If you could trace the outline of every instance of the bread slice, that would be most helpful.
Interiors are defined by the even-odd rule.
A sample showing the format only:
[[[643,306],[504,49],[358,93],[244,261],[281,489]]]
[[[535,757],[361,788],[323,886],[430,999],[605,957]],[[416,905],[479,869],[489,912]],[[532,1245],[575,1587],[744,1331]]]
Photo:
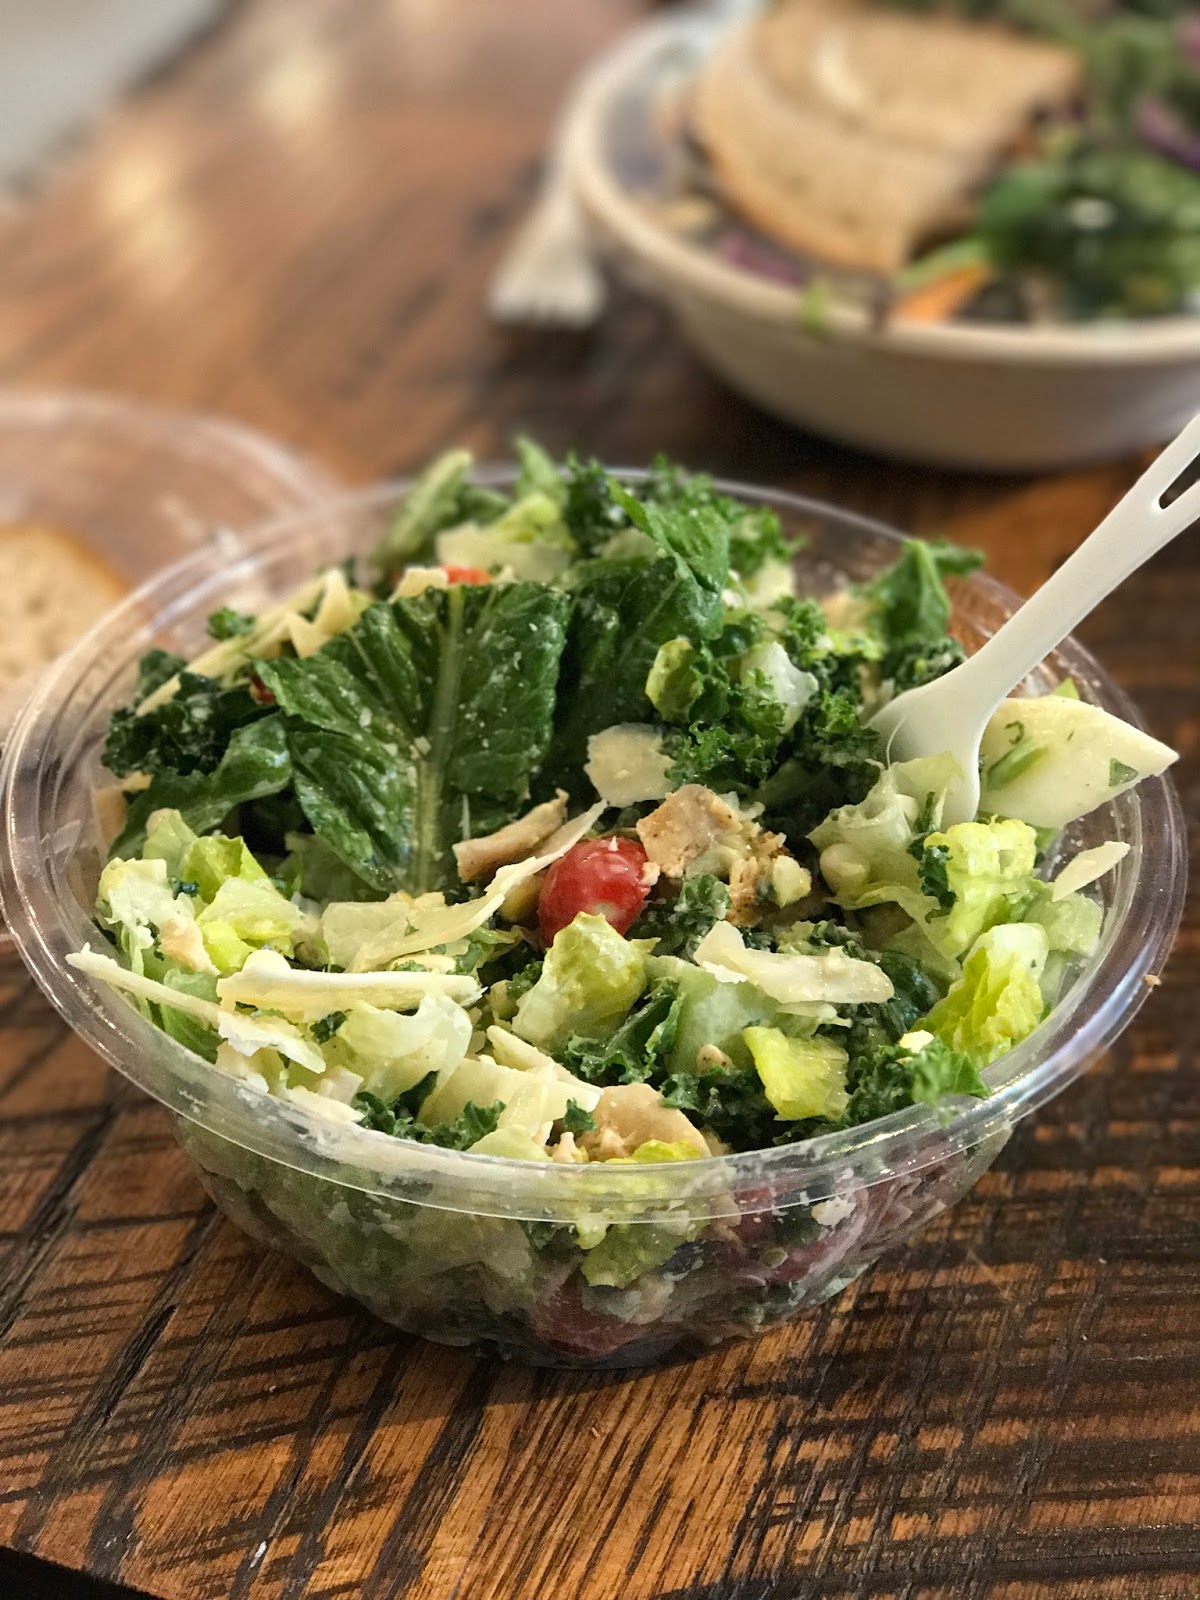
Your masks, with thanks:
[[[1080,67],[1072,53],[948,18],[904,16],[853,0],[785,0],[723,38],[697,77],[692,94],[693,127],[710,160],[717,185],[730,205],[768,236],[836,266],[890,275],[906,262],[923,239],[959,220],[967,196],[1037,108],[1070,99],[1080,82]]]
[[[45,668],[127,593],[129,585],[81,538],[60,528],[36,521],[0,522],[0,732]]]
[[[765,11],[755,27],[755,48],[761,68],[778,91],[797,103],[823,108],[839,122],[868,130],[878,139],[918,149],[939,150],[963,160],[969,172],[997,158],[1039,110],[1068,104],[1083,88],[1083,64],[1076,52],[1002,29],[946,15],[915,15],[853,0],[791,0]]]

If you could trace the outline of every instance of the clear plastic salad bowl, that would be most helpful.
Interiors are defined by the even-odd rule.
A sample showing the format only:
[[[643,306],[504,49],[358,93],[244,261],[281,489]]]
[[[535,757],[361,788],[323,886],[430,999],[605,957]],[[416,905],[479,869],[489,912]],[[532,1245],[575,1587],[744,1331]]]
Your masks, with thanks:
[[[1076,1077],[1132,1018],[1169,946],[1180,913],[1185,875],[1182,819],[1170,783],[1152,778],[1071,828],[1068,847],[1121,838],[1132,849],[1098,887],[1106,912],[1102,942],[1037,1032],[986,1072],[991,1096],[934,1110],[916,1107],[850,1130],[772,1149],[665,1165],[558,1165],[455,1152],[324,1119],[222,1074],[66,964],[66,956],[96,937],[90,917],[102,849],[93,799],[108,716],[130,693],[138,657],[154,643],[193,653],[203,642],[207,615],[226,602],[251,610],[293,588],[316,568],[373,546],[405,487],[397,484],[274,522],[249,539],[236,565],[206,550],[159,577],[101,623],[62,663],[26,708],[6,747],[1,779],[7,840],[0,866],[4,911],[22,957],[62,1015],[106,1059],[170,1110],[178,1135],[217,1204],[249,1234],[304,1261],[321,1281],[397,1327],[436,1340],[546,1364],[627,1366],[778,1327],[838,1292],[879,1256],[958,1200],[995,1159],[1015,1123]],[[808,536],[799,564],[805,587],[820,594],[866,578],[896,557],[895,535],[881,526],[813,502],[725,484],[726,492],[775,507],[789,530]],[[603,1228],[642,1229],[652,1267],[623,1287],[589,1286],[580,1238],[593,1244]],[[958,584],[954,629],[973,648],[1012,611],[1016,597],[986,578]],[[1069,673],[1085,697],[1129,719],[1130,704],[1085,650],[1070,642],[1045,665],[1038,690]],[[495,470],[484,479],[506,486],[512,474]],[[678,1244],[663,1263],[663,1234]]]

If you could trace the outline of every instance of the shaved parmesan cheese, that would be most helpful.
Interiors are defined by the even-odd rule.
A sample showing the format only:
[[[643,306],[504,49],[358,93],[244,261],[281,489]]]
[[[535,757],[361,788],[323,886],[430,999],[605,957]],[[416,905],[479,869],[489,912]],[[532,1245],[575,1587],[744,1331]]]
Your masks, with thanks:
[[[486,1036],[495,1058],[504,1066],[521,1071],[533,1071],[547,1073],[579,1087],[582,1083],[553,1057],[498,1024],[487,1028]],[[598,1101],[600,1090],[591,1091],[591,1086],[581,1085],[593,1093]],[[590,1105],[579,1100],[584,1109],[590,1109]]]
[[[241,1055],[252,1056],[264,1049],[271,1049],[309,1071],[320,1075],[325,1069],[324,1059],[318,1047],[303,1036],[298,1028],[278,1017],[264,1017],[219,1009],[217,1027],[220,1037]]]
[[[1107,841],[1101,845],[1079,852],[1063,869],[1053,881],[1051,896],[1052,900],[1058,901],[1083,888],[1103,876],[1120,862],[1128,854],[1131,847],[1127,842]]]
[[[237,671],[253,658],[268,659],[279,654],[286,641],[292,645],[299,657],[307,657],[354,623],[371,602],[367,593],[351,589],[341,568],[331,568],[299,588],[280,605],[262,612],[247,632],[217,643],[188,663],[188,671],[210,678],[223,678]],[[137,715],[144,715],[171,701],[179,687],[179,677],[174,676],[138,704]],[[311,621],[305,614],[316,606]]]
[[[607,806],[603,800],[549,836],[537,855],[499,869],[482,897],[461,903],[423,910],[416,903],[394,925],[362,944],[352,964],[353,972],[378,970],[406,957],[467,937],[490,920],[514,887],[548,867],[588,833]]]
[[[303,1109],[334,1121],[345,1124],[355,1124],[361,1121],[362,1113],[344,1101],[300,1086],[284,1087],[280,1092],[280,1097],[297,1105]]]
[[[482,992],[477,982],[468,975],[438,974],[423,971],[340,973],[309,971],[292,967],[282,955],[265,949],[249,956],[241,970],[218,981],[217,992],[223,1007],[241,1004],[278,1011],[298,1020],[310,1023],[336,1010],[363,1003],[390,1010],[414,1010],[426,995],[441,995],[461,1005],[473,1003]]]
[[[648,724],[617,724],[588,738],[588,757],[585,770],[597,792],[610,804],[623,807],[647,800],[664,799],[672,790],[668,774],[672,760],[663,748],[660,732]]]
[[[730,923],[718,922],[696,948],[695,962],[723,982],[749,981],[779,1003],[824,1002],[835,1004],[879,1003],[892,998],[894,991],[890,978],[875,964],[850,957],[838,949],[821,955],[785,954],[747,949],[739,931]]]
[[[124,968],[114,959],[87,948],[81,952],[66,956],[67,964],[118,989],[154,1003],[168,1006],[197,1017],[216,1029],[221,1015],[220,1009],[215,1002],[192,996]]]
[[[407,598],[415,598],[429,589],[445,590],[449,585],[448,575],[442,567],[412,566],[405,569],[391,594],[390,599]]]

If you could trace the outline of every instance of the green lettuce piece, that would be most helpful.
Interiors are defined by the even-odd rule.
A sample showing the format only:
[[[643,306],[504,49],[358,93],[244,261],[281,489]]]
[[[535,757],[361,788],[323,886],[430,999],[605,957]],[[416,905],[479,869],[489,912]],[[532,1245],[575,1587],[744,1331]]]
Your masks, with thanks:
[[[1090,956],[1098,946],[1103,923],[1103,910],[1099,903],[1078,891],[1055,900],[1050,885],[1035,879],[1029,886],[1028,898],[1021,907],[1018,920],[1037,924],[1045,931],[1050,951],[1080,956]]]
[[[561,1120],[570,1102],[589,1110],[596,1105],[601,1093],[556,1067],[520,1069],[506,1067],[489,1057],[468,1057],[434,1085],[419,1107],[420,1120],[433,1127],[457,1120],[469,1104],[498,1106],[497,1124],[501,1128],[517,1127],[533,1137],[547,1124]]]
[[[498,1128],[466,1147],[472,1153],[490,1155],[503,1158],[542,1161],[550,1161],[552,1157],[545,1147],[529,1134],[517,1128]]]
[[[636,1147],[630,1156],[614,1158],[618,1162],[626,1161],[636,1163],[661,1163],[697,1159],[697,1148],[689,1141],[675,1141],[649,1140]]]
[[[635,1223],[609,1226],[599,1243],[585,1252],[581,1272],[586,1282],[593,1287],[627,1288],[645,1274],[665,1264],[678,1249],[698,1232],[703,1225],[684,1225],[678,1230],[661,1224]]]
[[[660,958],[650,963],[654,977],[674,977],[678,983],[668,1064],[671,1074],[696,1072],[702,1048],[712,1045],[739,1068],[750,1069],[754,1064],[744,1037],[745,1030],[755,1026],[776,1026],[780,1008],[751,982],[727,983],[686,962]]]
[[[1044,1003],[1039,981],[1047,962],[1048,944],[1044,930],[1037,925],[1020,923],[995,925],[981,936],[964,963],[961,977],[921,1024],[952,1049],[960,1052],[979,1068],[1001,1057],[1036,1029],[1043,1015]]]
[[[252,950],[268,947],[286,956],[293,954],[297,936],[307,924],[306,914],[278,891],[265,875],[260,879],[230,877],[220,884],[215,893],[196,919],[210,957],[215,965],[224,972],[239,970]]]
[[[342,861],[325,840],[315,835],[287,833],[285,841],[289,853],[281,868],[280,877],[304,895],[326,905],[339,902],[368,902],[377,900],[381,892],[370,885]]]
[[[466,1010],[443,995],[425,995],[415,1013],[401,1013],[362,1003],[350,1006],[328,1049],[329,1058],[362,1076],[365,1089],[389,1105],[432,1074],[442,1077],[461,1062],[470,1044],[472,1025]]]
[[[236,879],[248,882],[268,882],[268,875],[241,838],[216,835],[196,839],[184,855],[180,867],[180,877],[195,884],[204,901],[212,902],[227,879]]]
[[[97,897],[97,914],[100,921],[114,933],[126,964],[135,973],[148,973],[148,955],[164,929],[170,929],[184,948],[190,936],[193,947],[196,936],[194,908],[188,895],[174,895],[168,879],[166,863],[161,860],[127,860],[118,858],[109,862],[101,873]],[[203,947],[191,951],[193,965],[204,965]]]
[[[647,983],[646,956],[653,942],[624,939],[602,916],[581,913],[553,939],[537,983],[520,999],[512,1025],[515,1032],[546,1051],[560,1049],[572,1034],[595,1037],[612,1029],[627,1015]]]
[[[463,491],[474,458],[466,449],[454,449],[439,456],[416,478],[396,512],[387,531],[372,553],[372,562],[382,573],[391,573],[419,556],[431,546],[434,538],[440,530],[464,519],[462,513]]]
[[[789,1038],[777,1028],[749,1027],[742,1033],[766,1095],[781,1119],[792,1120],[819,1118],[835,1121],[841,1117],[847,1106],[846,1074],[847,1052],[832,1040],[821,1036],[804,1039]]]
[[[959,956],[973,945],[979,934],[998,922],[1009,920],[1020,901],[1029,892],[1036,859],[1036,834],[1027,824],[1007,818],[987,823],[975,822],[956,824],[944,832],[930,833],[923,842],[923,862],[935,861],[938,881],[948,892],[948,903],[924,918],[930,937],[948,955]],[[923,872],[922,888],[930,888],[930,874]]]
[[[570,602],[567,595],[530,582],[498,585],[461,585],[370,607],[354,626],[305,659],[263,662],[261,674],[283,708],[298,800],[312,828],[356,875],[377,891],[433,889],[458,882],[449,846],[463,836],[465,817],[479,834],[512,818],[549,743]]]
[[[159,1026],[178,1042],[210,1062],[215,1061],[220,1041],[217,1032],[194,1014],[165,1004],[156,1007]],[[215,977],[208,973],[186,971],[164,964],[161,971],[149,975],[156,976],[169,988],[199,999],[215,1001],[217,997]]]
[[[567,483],[557,464],[543,448],[527,436],[517,436],[513,442],[520,470],[515,488],[518,503],[525,497],[537,493],[546,496],[561,510],[567,502]]]
[[[821,863],[840,902],[850,907],[895,899],[916,917],[924,910],[918,866],[911,849],[919,831],[937,827],[946,793],[958,772],[954,759],[947,755],[892,764],[882,772],[862,802],[839,807],[808,835],[813,844],[822,852],[838,847],[837,857]],[[881,893],[885,888],[903,891],[902,895]]]
[[[182,870],[184,859],[197,837],[178,810],[163,809],[150,816],[142,855],[146,860],[160,859],[165,863],[168,875],[176,881],[186,880],[188,875]]]

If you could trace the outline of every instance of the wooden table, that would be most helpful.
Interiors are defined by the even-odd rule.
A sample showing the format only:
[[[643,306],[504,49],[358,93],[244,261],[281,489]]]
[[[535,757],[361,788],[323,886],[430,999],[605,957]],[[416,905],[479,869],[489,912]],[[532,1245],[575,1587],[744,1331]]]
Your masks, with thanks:
[[[15,971],[0,979],[0,1541],[0,1595],[99,1594],[87,1575],[170,1600],[618,1600],[1036,1600],[1194,1600],[1200,1590],[1200,1082],[1195,1067],[1200,916],[1195,898],[1165,983],[1109,1060],[1017,1134],[994,1169],[954,1212],[794,1331],[651,1374],[588,1377],[498,1366],[389,1334],[279,1259],[265,1260],[210,1208],[158,1110],[105,1072]],[[1028,591],[1066,554],[1134,475],[1134,461],[1035,481],[953,476],[875,461],[790,432],[731,396],[704,373],[651,305],[621,296],[601,329],[578,337],[497,334],[480,311],[484,279],[528,196],[553,107],[571,70],[639,10],[632,0],[246,0],[226,26],[107,125],[50,186],[0,222],[0,378],[105,387],[232,412],[293,441],[357,480],[412,465],[451,440],[496,455],[515,426],[625,462],[661,449],[720,472],[817,491],[901,523],[983,544],[1000,576]],[[1197,819],[1200,551],[1193,536],[1162,556],[1086,627],[1087,639],[1184,756],[1179,781]]]

